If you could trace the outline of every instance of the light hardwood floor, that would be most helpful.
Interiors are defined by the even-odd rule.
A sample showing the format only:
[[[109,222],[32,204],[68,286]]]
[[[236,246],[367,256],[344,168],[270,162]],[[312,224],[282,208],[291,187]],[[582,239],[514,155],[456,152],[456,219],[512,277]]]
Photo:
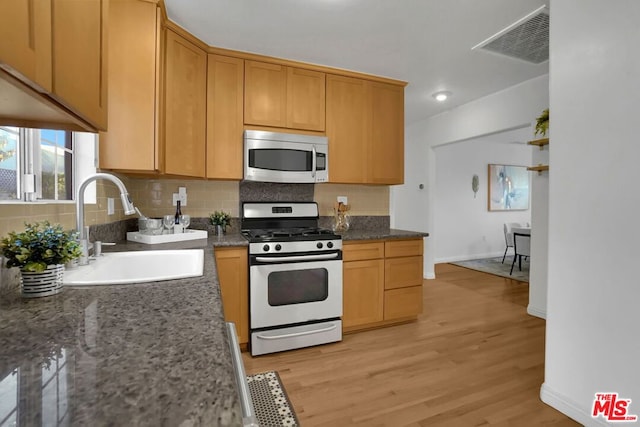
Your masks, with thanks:
[[[279,373],[302,426],[483,426],[487,425],[532,426],[546,425],[575,426],[579,424],[540,401],[539,390],[543,380],[545,320],[527,315],[528,284],[447,264],[436,265],[436,279],[424,281],[424,311],[417,322],[344,336],[343,342],[258,357],[243,354],[247,374],[276,369]]]

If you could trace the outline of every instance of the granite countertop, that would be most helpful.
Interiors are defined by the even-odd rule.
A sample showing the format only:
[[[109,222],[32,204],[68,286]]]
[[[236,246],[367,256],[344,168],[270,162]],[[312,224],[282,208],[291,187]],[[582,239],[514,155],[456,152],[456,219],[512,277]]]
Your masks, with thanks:
[[[411,231],[385,228],[375,228],[373,229],[351,230],[339,233],[344,241],[355,240],[371,240],[394,239],[425,237],[429,236],[429,234],[424,232]]]
[[[248,245],[239,233],[225,236],[173,244],[149,245],[128,242],[105,248],[111,251],[156,249],[205,248],[204,275],[200,277],[140,284],[66,288],[56,296],[24,300],[17,294],[3,295],[0,301],[0,388],[3,404],[20,414],[20,425],[42,425],[44,420],[63,425],[123,425],[158,426],[241,425],[241,413],[224,319],[212,247]]]
[[[153,245],[125,241],[113,246],[103,246],[104,251],[123,251],[201,248],[205,250],[204,275],[200,277],[138,284],[85,287],[67,287],[56,296],[23,300],[17,292],[0,297],[0,396],[20,415],[20,425],[42,425],[44,420],[58,420],[58,425],[85,425],[194,426],[205,425],[228,426],[241,425],[242,419],[213,254],[216,246],[247,246],[248,242],[238,232],[199,240]],[[342,234],[344,240],[360,240],[425,237],[428,233],[388,229],[351,230]]]

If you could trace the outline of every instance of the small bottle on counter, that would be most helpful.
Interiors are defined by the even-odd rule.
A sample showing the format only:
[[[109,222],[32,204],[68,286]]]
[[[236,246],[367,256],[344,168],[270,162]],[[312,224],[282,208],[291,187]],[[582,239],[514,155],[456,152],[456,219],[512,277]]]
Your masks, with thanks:
[[[181,203],[179,200],[175,203],[177,204],[176,211],[174,219],[174,226],[173,230],[174,234],[177,233],[181,233],[183,232],[183,228],[181,223],[180,222],[180,218],[182,214],[181,211]]]

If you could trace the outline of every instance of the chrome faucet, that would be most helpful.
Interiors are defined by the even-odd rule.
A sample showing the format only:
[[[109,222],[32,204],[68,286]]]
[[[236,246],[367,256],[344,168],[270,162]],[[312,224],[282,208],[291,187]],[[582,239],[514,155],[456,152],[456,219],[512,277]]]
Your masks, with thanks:
[[[85,231],[84,222],[84,193],[87,187],[90,183],[99,179],[104,179],[110,181],[116,185],[120,192],[120,196],[125,215],[130,215],[136,213],[135,208],[130,198],[127,190],[123,182],[115,176],[107,173],[96,173],[87,177],[79,186],[76,199],[76,226],[79,238],[82,254],[80,258],[79,264],[84,265],[88,264],[89,250],[89,238],[88,227]]]

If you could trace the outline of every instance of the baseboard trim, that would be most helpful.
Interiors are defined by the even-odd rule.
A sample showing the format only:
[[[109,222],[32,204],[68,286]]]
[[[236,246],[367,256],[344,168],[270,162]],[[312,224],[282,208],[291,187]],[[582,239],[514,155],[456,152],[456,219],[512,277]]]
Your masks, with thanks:
[[[543,310],[529,304],[527,307],[527,313],[530,315],[541,318],[546,320],[546,310]]]
[[[601,418],[593,418],[591,415],[591,409],[583,407],[571,399],[554,390],[545,383],[543,383],[540,392],[540,397],[543,402],[566,415],[581,424],[588,427],[603,427],[611,425]]]
[[[461,255],[449,257],[439,258],[435,259],[434,264],[444,263],[457,262],[462,261],[466,261],[476,259],[490,258],[494,258],[503,256],[504,252],[497,253],[472,254],[465,255]],[[512,255],[511,253],[506,255]]]

